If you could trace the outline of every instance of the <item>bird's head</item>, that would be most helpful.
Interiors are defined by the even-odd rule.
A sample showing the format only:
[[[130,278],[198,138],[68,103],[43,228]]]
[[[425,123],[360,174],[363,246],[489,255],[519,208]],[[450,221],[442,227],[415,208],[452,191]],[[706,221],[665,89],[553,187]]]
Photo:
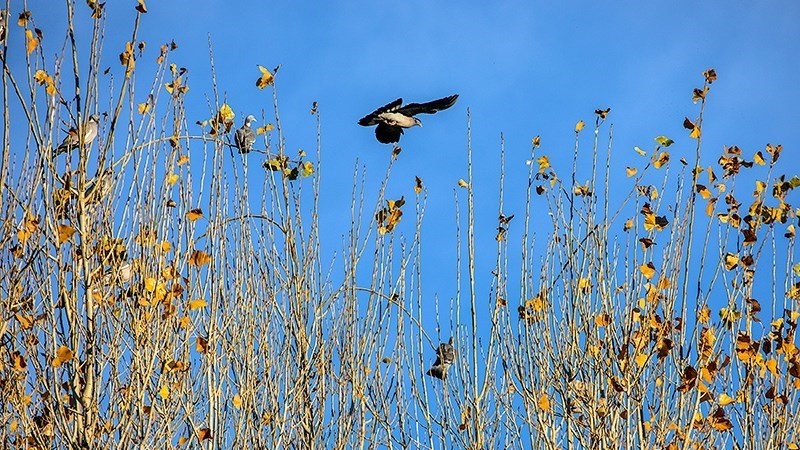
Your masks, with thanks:
[[[248,115],[245,119],[245,123],[248,127],[253,121],[254,123],[256,120],[255,116],[251,115]]]
[[[417,126],[422,127],[422,121],[419,119],[415,117],[414,118],[414,125]]]
[[[93,114],[89,116],[89,121],[97,123],[99,123],[99,116],[95,114]]]

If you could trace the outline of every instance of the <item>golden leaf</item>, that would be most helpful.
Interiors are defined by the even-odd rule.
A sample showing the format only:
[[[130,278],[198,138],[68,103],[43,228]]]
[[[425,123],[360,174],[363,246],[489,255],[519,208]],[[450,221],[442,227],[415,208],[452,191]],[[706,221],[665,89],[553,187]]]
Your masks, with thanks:
[[[467,188],[469,187],[469,183],[468,183],[463,179],[459,179],[458,182],[458,186],[463,188]]]
[[[35,318],[31,316],[27,315],[23,315],[19,313],[15,313],[15,317],[20,324],[21,328],[25,330],[32,328],[35,323]]]
[[[155,291],[157,283],[155,278],[151,277],[149,277],[145,279],[145,283],[144,283],[146,291],[151,292],[151,293]]]
[[[137,107],[139,114],[145,114],[150,111],[151,107],[150,103],[148,102],[144,102],[139,104],[138,103]]]
[[[76,231],[73,227],[67,225],[59,224],[58,227],[58,243],[61,244],[69,240],[73,236]]]
[[[147,9],[144,0],[137,0],[138,3],[136,7],[135,8],[138,12],[143,13],[147,13]]]
[[[180,177],[179,176],[179,175],[173,173],[167,176],[166,181],[168,185],[172,185],[176,184]]]
[[[637,364],[638,367],[641,368],[646,364],[648,359],[649,359],[649,355],[645,353],[640,353],[636,355],[635,360]]]
[[[27,29],[25,30],[26,40],[26,51],[29,56],[37,48],[39,44],[39,40],[33,36],[32,30]]]
[[[27,26],[28,20],[29,20],[31,16],[31,12],[29,11],[24,11],[18,15],[18,26],[23,27]]]
[[[766,164],[765,160],[761,151],[758,151],[754,156],[754,162],[757,164],[762,166]]]
[[[732,270],[738,265],[739,261],[738,255],[729,252],[725,254],[724,263],[725,267],[728,271]]]
[[[159,391],[159,395],[163,400],[167,400],[169,397],[170,392],[168,387],[165,383],[164,385],[162,385]]]
[[[630,167],[626,167],[626,173],[627,177],[631,177],[637,174],[638,170],[638,169]]]
[[[597,315],[594,318],[595,325],[599,327],[603,327],[608,326],[611,322],[611,316],[606,313],[602,313]]]
[[[719,397],[718,401],[719,405],[723,407],[736,402],[736,400],[728,395],[723,393]]]
[[[262,74],[256,81],[256,86],[259,90],[272,84],[274,80],[274,76],[270,72],[268,69],[258,64],[258,68]]]
[[[199,335],[196,339],[196,343],[195,347],[196,351],[202,354],[203,354],[207,353],[208,349],[208,342],[206,338]]]
[[[185,154],[184,154],[180,156],[177,162],[177,165],[183,165],[189,162],[189,156]]]
[[[654,276],[656,270],[654,264],[651,262],[646,263],[648,264],[643,264],[639,267],[641,271],[645,278],[650,279]]]
[[[532,144],[534,148],[536,148],[540,146],[540,136],[538,135],[532,139]]]
[[[542,410],[548,413],[551,409],[551,403],[549,398],[546,394],[542,394],[540,398],[539,398],[537,402],[537,406]]]
[[[231,122],[235,119],[235,114],[231,107],[226,103],[220,107],[218,113],[218,117],[224,122]]]
[[[189,259],[188,264],[199,267],[208,264],[211,260],[211,256],[207,253],[203,251],[199,250],[194,250]]]
[[[415,183],[414,190],[416,194],[420,194],[423,188],[423,184],[421,178],[420,178],[417,176],[415,176]]]
[[[194,221],[202,217],[203,217],[203,213],[202,209],[198,208],[189,211],[185,214],[188,220],[190,221]]]
[[[233,397],[231,402],[233,406],[237,408],[238,409],[240,409],[242,405],[242,399],[240,395],[239,394],[235,394]]]
[[[61,365],[70,361],[74,358],[74,354],[72,350],[65,346],[60,346],[56,352],[56,356],[53,361],[52,364],[53,367],[60,367]]]
[[[189,302],[188,307],[190,311],[201,309],[207,306],[209,304],[203,299],[194,299]]]
[[[550,168],[551,166],[549,162],[549,158],[545,155],[541,156],[536,161],[539,167],[538,170],[539,173],[544,173],[546,169]]]
[[[576,123],[575,128],[575,132],[578,133],[584,128],[584,121],[580,120]]]
[[[627,231],[631,229],[635,226],[635,223],[633,218],[629,218],[624,224],[623,229],[623,231]]]
[[[665,151],[666,152],[662,152],[658,155],[657,159],[653,161],[653,166],[657,169],[661,168],[663,166],[668,163],[670,157],[669,153]]]
[[[303,177],[307,177],[313,174],[315,170],[314,167],[313,163],[309,161],[305,161],[302,166],[301,175]]]

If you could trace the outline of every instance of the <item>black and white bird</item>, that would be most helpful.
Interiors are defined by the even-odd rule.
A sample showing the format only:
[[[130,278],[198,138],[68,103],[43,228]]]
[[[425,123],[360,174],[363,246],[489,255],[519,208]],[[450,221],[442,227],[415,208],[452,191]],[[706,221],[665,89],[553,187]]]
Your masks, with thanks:
[[[359,120],[359,125],[366,126],[376,125],[375,134],[378,141],[382,143],[397,143],[403,133],[403,129],[418,126],[422,127],[422,122],[414,116],[418,114],[432,114],[452,107],[458,98],[458,94],[424,103],[412,103],[402,106],[402,99],[400,98],[384,106],[377,109]]]
[[[451,337],[447,343],[440,343],[440,344],[436,351],[437,356],[436,360],[430,369],[425,374],[444,381],[447,376],[447,369],[453,364],[456,355],[455,350],[452,344],[454,339]]]
[[[256,140],[256,135],[251,126],[252,122],[256,121],[256,118],[252,115],[248,115],[245,119],[243,126],[235,131],[234,139],[236,147],[239,149],[239,153],[245,154],[250,152]]]
[[[86,204],[94,204],[99,203],[105,200],[113,190],[114,176],[113,168],[107,168],[93,179],[87,182],[87,186],[84,196]]]
[[[98,115],[90,115],[88,121],[82,126],[77,128],[71,128],[61,144],[56,148],[56,155],[68,152],[77,148],[82,144],[85,145],[90,145],[96,137],[98,133],[99,119]]]

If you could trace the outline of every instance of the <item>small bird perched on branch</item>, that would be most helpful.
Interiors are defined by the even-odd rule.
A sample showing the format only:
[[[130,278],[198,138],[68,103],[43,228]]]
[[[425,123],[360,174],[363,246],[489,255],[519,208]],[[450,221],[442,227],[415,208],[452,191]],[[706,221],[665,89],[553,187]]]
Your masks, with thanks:
[[[359,120],[359,125],[366,126],[376,125],[375,134],[378,141],[382,143],[394,143],[399,142],[400,136],[404,133],[403,129],[415,126],[422,126],[422,122],[414,116],[418,114],[432,114],[452,107],[458,98],[458,94],[424,103],[411,103],[401,107],[402,99],[400,98],[376,110]]]
[[[114,175],[113,169],[109,167],[87,183],[88,186],[84,194],[86,204],[93,204],[98,203],[106,199],[113,189]]]
[[[96,137],[98,133],[99,117],[96,115],[90,115],[88,120],[83,126],[78,128],[70,128],[67,135],[62,142],[56,149],[56,155],[68,152],[77,148],[82,144],[87,145],[91,144]]]
[[[444,381],[447,376],[447,370],[453,363],[455,359],[455,350],[452,344],[454,339],[451,337],[447,343],[440,343],[440,344],[436,351],[437,356],[436,360],[430,369],[425,374]]]
[[[256,135],[251,126],[252,122],[256,121],[256,118],[252,115],[248,115],[245,119],[243,126],[235,131],[234,139],[236,147],[239,149],[239,153],[245,154],[250,152],[256,140]]]

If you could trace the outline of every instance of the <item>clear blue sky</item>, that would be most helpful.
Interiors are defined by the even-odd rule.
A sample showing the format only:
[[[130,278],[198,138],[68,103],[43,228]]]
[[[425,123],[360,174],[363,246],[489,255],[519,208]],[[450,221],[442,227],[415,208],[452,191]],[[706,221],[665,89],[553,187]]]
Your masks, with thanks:
[[[442,279],[429,275],[428,287],[446,299],[453,295],[454,189],[457,179],[465,177],[466,107],[471,108],[478,208],[482,208],[477,237],[492,251],[496,222],[496,183],[500,132],[506,140],[508,214],[521,214],[531,137],[542,135],[541,153],[549,154],[563,178],[568,173],[573,143],[573,127],[580,118],[589,124],[580,144],[589,151],[594,108],[610,106],[614,133],[614,153],[620,166],[641,164],[632,147],[653,148],[653,137],[664,134],[676,140],[675,158],[692,155],[694,146],[682,126],[684,116],[695,117],[697,109],[691,102],[691,88],[702,86],[702,71],[713,66],[719,75],[710,95],[704,124],[705,166],[715,163],[721,145],[739,145],[749,156],[768,142],[784,144],[783,158],[800,166],[797,118],[800,107],[800,3],[792,1],[684,1],[670,2],[606,1],[564,2],[541,1],[453,2],[422,0],[355,2],[254,2],[178,0],[150,1],[140,34],[150,45],[139,69],[156,57],[158,45],[174,39],[180,47],[170,56],[176,64],[190,68],[189,120],[208,118],[205,96],[210,94],[207,40],[212,39],[219,87],[237,114],[237,126],[245,115],[266,112],[272,122],[271,95],[255,89],[256,65],[283,66],[278,76],[279,101],[288,149],[315,149],[315,119],[308,113],[313,100],[320,103],[325,170],[321,212],[330,242],[329,253],[338,250],[348,223],[340,213],[351,195],[352,171],[357,160],[368,168],[368,192],[374,197],[389,158],[390,147],[376,143],[372,130],[355,125],[358,117],[400,96],[409,101],[425,101],[458,92],[460,99],[453,109],[423,118],[426,127],[412,130],[400,141],[404,150],[393,171],[387,197],[412,196],[414,175],[422,178],[429,192],[425,240],[442,243],[444,251],[428,248],[427,267],[442,267]],[[128,37],[130,18],[116,2],[109,2],[108,47],[121,46]],[[46,30],[49,0],[28,2],[40,26]],[[107,65],[119,69],[116,50],[106,52]],[[59,37],[50,41],[50,52],[60,49]],[[411,221],[401,225],[400,231],[411,234]]]

